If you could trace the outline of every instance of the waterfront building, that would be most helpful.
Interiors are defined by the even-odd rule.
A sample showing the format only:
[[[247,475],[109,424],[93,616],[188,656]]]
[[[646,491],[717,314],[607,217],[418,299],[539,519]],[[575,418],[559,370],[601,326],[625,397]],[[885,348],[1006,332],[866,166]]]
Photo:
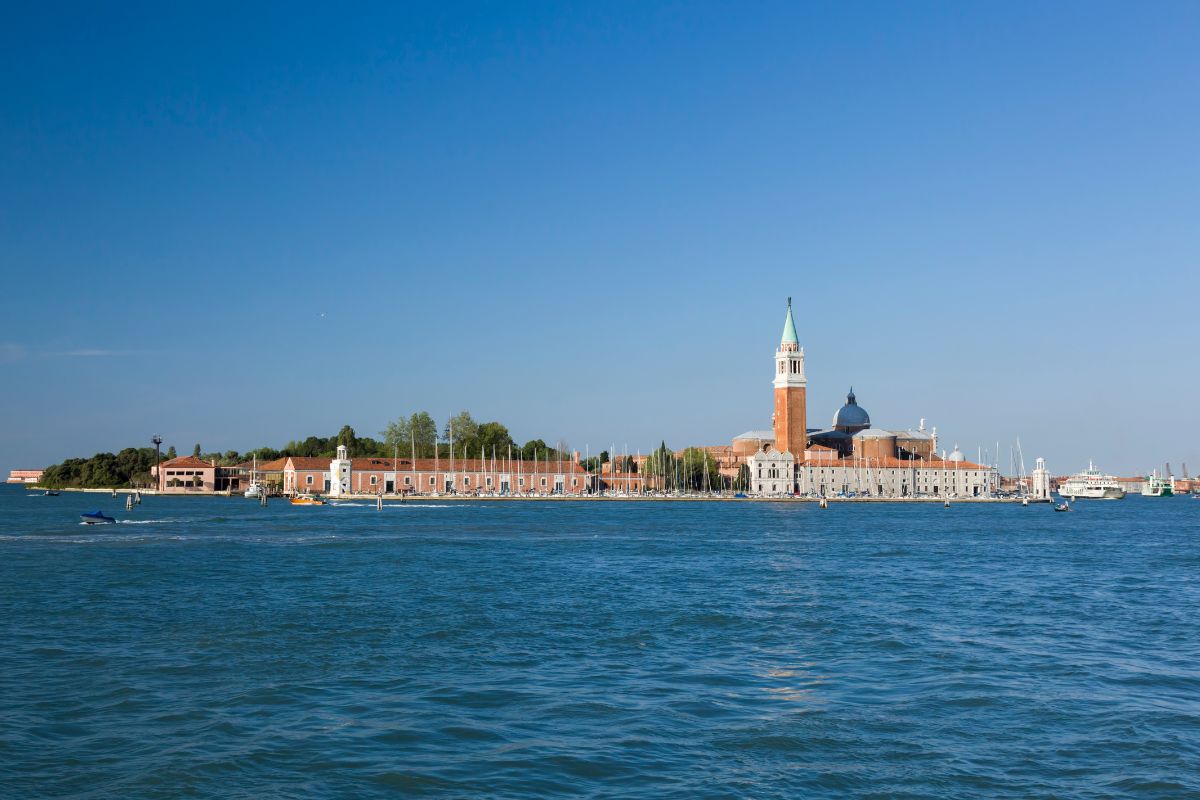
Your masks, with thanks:
[[[42,469],[15,469],[11,470],[6,482],[12,484],[35,484],[39,482],[44,472]]]
[[[188,494],[236,492],[240,491],[248,472],[244,465],[227,467],[189,455],[162,462],[159,466],[151,467],[150,472],[155,479],[159,492],[167,494]]]
[[[165,461],[156,467],[151,467],[151,473],[156,479],[157,487],[160,492],[171,494],[183,494],[215,491],[216,483],[216,464],[193,456],[185,456]]]
[[[774,408],[771,431],[753,429],[734,438],[731,451],[737,460],[744,459],[750,471],[750,491],[763,496],[778,495],[896,497],[981,497],[993,494],[999,477],[995,469],[968,461],[956,446],[951,453],[938,455],[936,428],[927,432],[923,420],[916,430],[888,430],[873,428],[869,413],[859,404],[852,388],[844,405],[834,414],[830,428],[807,428],[806,370],[789,298],[782,338],[775,355]]]
[[[280,484],[284,494],[320,493],[331,496],[416,494],[509,495],[525,494],[583,495],[591,489],[593,479],[575,459],[532,461],[510,460],[498,457],[494,459],[471,459],[351,458],[344,447],[339,447],[335,459],[293,456],[282,459]],[[263,466],[274,467],[275,461]]]

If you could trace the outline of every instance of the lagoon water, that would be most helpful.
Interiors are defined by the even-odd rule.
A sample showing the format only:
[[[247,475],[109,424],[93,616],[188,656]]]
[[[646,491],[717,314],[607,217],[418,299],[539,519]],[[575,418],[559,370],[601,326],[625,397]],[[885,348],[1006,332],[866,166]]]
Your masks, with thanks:
[[[1200,797],[1200,502],[1185,498],[1082,503],[1072,515],[1012,505],[839,505],[736,503],[411,502],[403,505],[302,508],[223,498],[149,498],[131,513],[105,495],[30,497],[19,488],[0,489],[0,793],[7,797],[726,797]],[[100,506],[122,521],[110,527],[81,527],[77,514]]]

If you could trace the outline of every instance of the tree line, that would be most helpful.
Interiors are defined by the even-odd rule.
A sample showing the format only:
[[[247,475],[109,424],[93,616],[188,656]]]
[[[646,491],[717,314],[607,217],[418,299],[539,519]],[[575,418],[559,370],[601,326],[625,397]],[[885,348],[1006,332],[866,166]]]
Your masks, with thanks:
[[[263,462],[291,456],[333,458],[339,445],[345,445],[351,457],[394,457],[449,458],[452,448],[455,458],[488,458],[507,459],[510,452],[513,459],[548,461],[571,459],[569,447],[561,441],[552,446],[539,438],[519,444],[512,438],[506,426],[496,421],[479,423],[465,410],[451,416],[440,432],[432,416],[424,410],[389,422],[378,438],[358,435],[350,425],[344,425],[337,434],[327,437],[313,436],[288,442],[283,448],[261,447],[242,453],[235,450],[204,452],[199,442],[192,449],[192,455],[220,466],[231,467],[254,459]],[[39,485],[51,488],[114,488],[153,485],[151,470],[158,456],[154,448],[126,448],[117,453],[98,453],[90,458],[72,458],[46,468]],[[163,461],[178,457],[175,446],[170,445],[163,454]]]
[[[114,488],[152,485],[151,468],[156,464],[156,450],[152,448],[126,448],[115,454],[103,452],[86,459],[80,458],[68,459],[61,463],[48,467],[43,473],[39,485],[51,488]]]

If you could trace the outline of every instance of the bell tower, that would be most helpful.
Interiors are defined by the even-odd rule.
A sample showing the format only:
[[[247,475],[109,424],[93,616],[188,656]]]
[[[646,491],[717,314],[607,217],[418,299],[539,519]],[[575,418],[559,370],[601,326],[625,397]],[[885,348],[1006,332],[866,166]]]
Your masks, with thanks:
[[[776,450],[793,454],[797,463],[802,463],[807,445],[806,412],[806,378],[804,368],[804,352],[799,343],[792,313],[792,304],[789,296],[786,318],[779,348],[775,355],[774,402],[773,426]]]

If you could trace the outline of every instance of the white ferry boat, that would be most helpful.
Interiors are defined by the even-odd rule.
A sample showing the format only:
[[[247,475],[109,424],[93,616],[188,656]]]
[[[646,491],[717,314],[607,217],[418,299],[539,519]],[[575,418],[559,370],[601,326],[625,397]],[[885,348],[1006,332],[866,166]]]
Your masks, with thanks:
[[[1149,497],[1158,497],[1173,496],[1173,479],[1169,478],[1162,478],[1156,470],[1152,475],[1147,478],[1141,489],[1141,495]]]
[[[1081,499],[1123,499],[1126,493],[1115,476],[1106,475],[1095,468],[1090,461],[1088,469],[1070,477],[1059,486],[1058,493],[1061,497],[1072,500]]]

